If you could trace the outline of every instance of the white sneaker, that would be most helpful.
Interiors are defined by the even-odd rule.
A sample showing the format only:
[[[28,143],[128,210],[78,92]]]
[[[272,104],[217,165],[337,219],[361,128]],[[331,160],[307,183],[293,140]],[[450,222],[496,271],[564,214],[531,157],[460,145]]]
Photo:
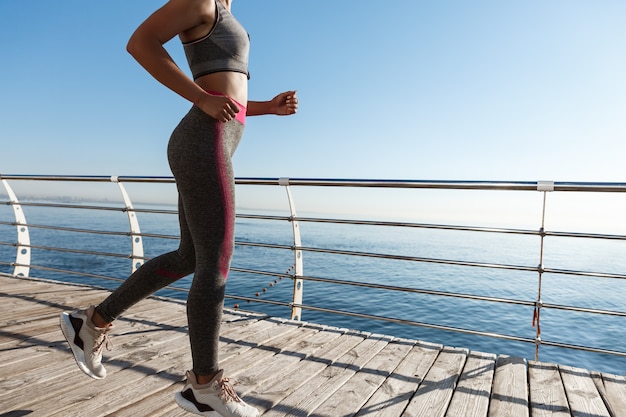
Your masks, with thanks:
[[[195,374],[191,371],[187,371],[187,381],[182,391],[175,395],[175,399],[179,406],[188,412],[207,417],[258,417],[259,413],[257,409],[244,402],[236,393],[228,378],[223,378],[223,370],[220,370],[216,376],[208,383],[202,385],[198,384]]]
[[[102,379],[106,377],[106,370],[101,363],[102,357],[102,350],[106,347],[109,351],[111,345],[107,335],[114,326],[111,325],[106,328],[98,328],[94,326],[91,320],[95,307],[91,306],[87,309],[61,313],[60,318],[60,323],[61,329],[65,337],[69,344],[75,359],[80,369],[89,376],[95,379]]]

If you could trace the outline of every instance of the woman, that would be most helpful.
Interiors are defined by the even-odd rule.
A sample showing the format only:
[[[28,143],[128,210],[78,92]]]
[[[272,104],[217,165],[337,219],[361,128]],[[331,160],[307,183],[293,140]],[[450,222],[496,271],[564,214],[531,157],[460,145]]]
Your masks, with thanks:
[[[192,107],[173,132],[168,145],[168,160],[176,181],[179,194],[180,245],[178,250],[156,257],[143,265],[97,307],[61,313],[61,327],[81,370],[99,380],[107,375],[102,363],[102,347],[108,342],[107,335],[112,328],[112,322],[129,307],[158,290],[185,276],[194,273],[187,301],[187,312],[193,367],[187,374],[187,382],[182,392],[176,395],[176,401],[185,410],[204,416],[258,416],[258,411],[240,399],[218,365],[218,340],[226,281],[234,246],[234,181],[231,159],[243,133],[246,116],[267,114],[290,115],[297,111],[298,103],[295,91],[284,92],[265,102],[247,101],[249,37],[245,30],[230,13],[232,0],[170,0],[140,25],[130,39],[127,48],[130,54],[157,80],[192,103]],[[180,70],[162,46],[177,35],[183,43],[193,80]]]

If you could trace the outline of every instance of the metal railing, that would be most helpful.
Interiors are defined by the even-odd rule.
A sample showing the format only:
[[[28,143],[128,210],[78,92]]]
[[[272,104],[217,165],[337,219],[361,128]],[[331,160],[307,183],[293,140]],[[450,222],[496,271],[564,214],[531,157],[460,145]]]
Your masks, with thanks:
[[[293,288],[291,299],[287,301],[250,296],[227,294],[227,298],[241,302],[249,302],[290,307],[292,319],[301,320],[304,310],[461,333],[534,344],[537,361],[540,346],[550,346],[626,357],[624,351],[546,340],[542,340],[540,324],[543,312],[550,310],[626,318],[626,312],[613,309],[593,308],[544,302],[542,295],[544,275],[549,274],[605,279],[626,280],[626,274],[545,267],[546,238],[561,237],[607,241],[626,241],[626,235],[607,233],[596,233],[549,231],[545,229],[546,211],[549,193],[583,192],[586,196],[590,193],[618,193],[626,196],[626,184],[620,183],[464,181],[421,181],[261,178],[236,178],[236,185],[242,186],[283,187],[286,191],[288,215],[245,214],[239,212],[236,218],[255,221],[286,222],[291,223],[291,239],[290,243],[237,241],[237,247],[263,248],[290,252],[293,260],[286,272],[231,266],[232,272],[282,279],[286,277],[292,280]],[[83,271],[71,270],[36,264],[31,258],[32,250],[123,259],[130,259],[130,272],[135,271],[145,260],[143,242],[146,238],[172,240],[179,239],[175,234],[141,233],[138,214],[157,214],[176,215],[175,209],[139,209],[134,207],[124,184],[174,184],[172,177],[43,176],[21,175],[0,175],[8,199],[0,203],[12,207],[15,221],[0,221],[0,226],[17,228],[16,241],[0,241],[0,246],[16,248],[15,259],[0,259],[0,266],[11,267],[13,276],[30,276],[31,270],[56,272],[105,280],[122,281],[123,278]],[[379,189],[505,191],[542,193],[540,220],[537,229],[492,227],[388,220],[359,220],[331,217],[298,216],[296,212],[296,200],[291,192],[294,187],[327,187],[337,189]],[[357,250],[302,245],[300,226],[304,224],[366,226],[410,230],[449,231],[518,236],[534,236],[539,239],[537,265],[519,265],[496,262],[483,262]],[[363,313],[350,308],[341,309],[305,303],[304,283],[320,283],[331,285],[473,301],[523,306],[533,310],[534,338],[443,324],[430,323],[378,314],[374,311]],[[420,265],[428,264],[468,268],[482,268],[494,271],[512,271],[536,274],[536,298],[523,299],[392,285],[334,277],[304,275],[306,254],[399,261]],[[113,183],[118,186],[123,205],[81,204],[57,202],[20,202],[9,182]],[[92,229],[85,225],[64,226],[29,223],[25,212],[37,208],[124,212],[129,222],[129,230],[117,231]],[[81,234],[124,237],[130,240],[131,253],[86,250],[79,247],[68,248],[31,242],[31,231],[36,229]],[[170,290],[187,291],[184,287],[171,286]],[[346,299],[344,303],[350,307],[350,300]]]

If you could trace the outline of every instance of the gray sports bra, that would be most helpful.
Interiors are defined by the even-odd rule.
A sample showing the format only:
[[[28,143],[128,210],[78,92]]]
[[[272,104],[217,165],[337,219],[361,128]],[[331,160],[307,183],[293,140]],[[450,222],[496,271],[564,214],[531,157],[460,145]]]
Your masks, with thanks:
[[[248,34],[244,28],[224,6],[220,0],[215,0],[216,6],[216,21],[210,32],[202,38],[188,42],[182,42],[190,69],[195,80],[204,75],[217,72],[230,71],[244,73],[250,78],[248,70],[248,62],[250,43]]]

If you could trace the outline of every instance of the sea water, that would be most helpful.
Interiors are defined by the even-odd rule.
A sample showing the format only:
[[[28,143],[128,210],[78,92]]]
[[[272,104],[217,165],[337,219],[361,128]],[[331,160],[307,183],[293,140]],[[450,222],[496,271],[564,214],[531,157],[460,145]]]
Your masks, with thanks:
[[[539,272],[456,265],[320,253],[303,250],[304,276],[450,293],[455,293],[534,302],[540,289],[544,303],[625,312],[626,280],[545,273],[539,289]],[[303,247],[428,259],[444,259],[484,264],[536,267],[540,261],[540,237],[533,235],[480,233],[461,231],[300,222]],[[302,304],[422,323],[534,339],[536,335],[531,306],[305,281]],[[54,270],[78,271],[123,279],[130,273],[131,261],[103,254],[130,254],[130,237],[57,231],[31,226],[32,264],[47,268],[30,270],[32,276],[113,288],[119,283],[59,272]],[[227,294],[261,300],[273,300],[287,303],[292,300],[293,282],[289,279],[294,261],[293,250],[244,245],[248,243],[268,243],[290,247],[294,244],[291,222],[239,218],[236,227],[236,246],[232,268],[251,269],[284,276],[262,275],[231,271],[227,284]],[[303,309],[302,320],[333,326],[432,342],[474,350],[535,359],[535,344],[471,334],[314,311]],[[547,309],[541,309],[541,340],[615,350],[626,351],[626,318]],[[623,254],[626,242],[549,237],[544,241],[543,264],[547,268],[620,274],[626,270]],[[29,224],[128,232],[127,214],[114,211],[73,210],[46,207],[27,207]],[[539,352],[540,360],[617,374],[626,374],[626,358],[541,345]],[[138,213],[142,233],[177,236],[178,231],[177,215]],[[287,318],[292,315],[289,307],[237,300],[227,297],[225,305]],[[143,237],[145,256],[153,257],[177,247],[177,240]],[[15,226],[0,225],[0,242],[15,242]],[[15,247],[0,244],[0,261],[11,262],[15,259]],[[104,255],[90,255],[52,251],[49,247],[62,247],[97,252]],[[159,295],[184,299],[186,292],[164,289]],[[0,221],[14,222],[10,210],[0,210]],[[188,288],[192,277],[186,277],[175,283],[177,287]],[[0,272],[13,272],[9,266],[0,264]]]

